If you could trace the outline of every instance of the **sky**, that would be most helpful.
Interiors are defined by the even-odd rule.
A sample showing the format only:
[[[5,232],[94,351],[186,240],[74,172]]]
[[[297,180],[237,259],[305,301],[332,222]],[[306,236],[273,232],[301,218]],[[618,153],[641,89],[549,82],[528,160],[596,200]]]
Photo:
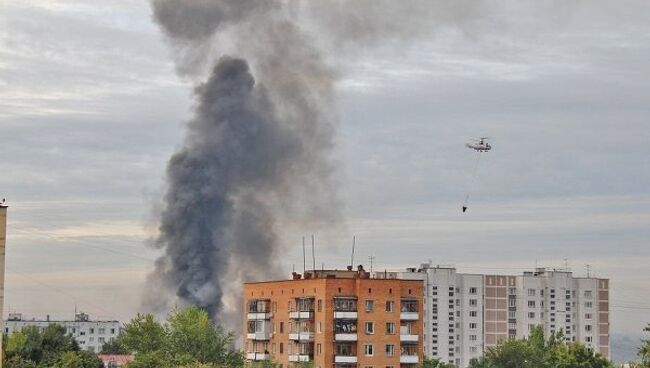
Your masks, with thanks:
[[[315,234],[317,264],[339,269],[348,264],[352,235],[356,236],[356,263],[373,261],[374,270],[398,269],[426,262],[456,266],[460,272],[519,274],[534,267],[569,268],[578,276],[590,274],[611,279],[612,331],[618,334],[637,334],[650,318],[650,24],[647,20],[650,4],[642,1],[599,2],[507,2],[489,3],[463,20],[421,30],[406,42],[390,40],[371,46],[328,53],[328,43],[321,42],[328,62],[339,74],[336,89],[336,114],[339,118],[334,155],[344,221],[326,234]],[[193,80],[178,77],[167,45],[145,1],[7,1],[0,3],[0,195],[9,201],[5,316],[9,310],[33,317],[71,318],[76,307],[95,318],[127,320],[141,309],[141,297],[158,252],[147,245],[156,234],[156,206],[163,192],[166,161],[182,142],[185,124],[191,117]],[[287,273],[302,266],[301,236],[311,234],[311,229],[289,227],[281,233],[287,252],[283,260]],[[469,138],[490,135],[493,150],[482,156],[475,182],[471,184],[476,154],[463,146]],[[469,211],[461,214],[462,201],[471,187]]]

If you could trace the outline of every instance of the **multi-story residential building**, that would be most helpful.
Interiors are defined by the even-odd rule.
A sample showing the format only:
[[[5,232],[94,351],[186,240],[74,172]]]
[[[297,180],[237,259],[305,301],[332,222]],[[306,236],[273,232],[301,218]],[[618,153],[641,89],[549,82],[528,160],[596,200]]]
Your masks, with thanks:
[[[289,368],[299,362],[313,362],[315,367],[323,368],[382,367],[415,367],[422,362],[422,320],[423,284],[420,280],[374,279],[360,265],[357,271],[324,270],[306,271],[304,275],[294,273],[291,280],[248,283],[244,285],[244,351],[247,361],[269,360]]]
[[[7,216],[7,212],[8,206],[7,206],[4,198],[0,200],[0,313],[3,313],[4,299],[5,270],[5,258],[6,234]],[[0,368],[4,359],[3,354],[3,349],[0,349]],[[0,334],[0,346],[3,346],[3,334]]]
[[[424,285],[424,352],[426,356],[436,357],[460,367],[467,367],[471,359],[481,357],[487,349],[508,338],[524,338],[534,326],[542,326],[546,334],[562,332],[567,341],[578,341],[609,358],[609,280],[590,277],[586,278],[574,277],[571,272],[560,270],[549,270],[542,268],[518,276],[469,274],[457,273],[454,267],[433,267],[429,264],[424,264],[418,269],[410,268],[403,272],[378,272],[374,278],[422,280]]]
[[[81,349],[87,350],[95,352],[100,352],[104,343],[114,340],[120,333],[120,321],[92,321],[86,313],[76,313],[74,321],[66,320],[54,321],[56,320],[50,320],[49,316],[44,320],[39,320],[33,319],[29,320],[23,319],[22,314],[18,313],[10,313],[5,323],[4,330],[5,334],[10,335],[15,332],[20,331],[24,328],[33,326],[43,328],[55,324],[61,326],[66,329],[66,332],[74,337]]]

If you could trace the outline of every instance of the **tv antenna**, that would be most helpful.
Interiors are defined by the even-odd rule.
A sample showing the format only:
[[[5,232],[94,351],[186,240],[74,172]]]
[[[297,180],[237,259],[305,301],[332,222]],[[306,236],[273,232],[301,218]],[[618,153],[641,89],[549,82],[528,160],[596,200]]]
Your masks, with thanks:
[[[356,238],[357,237],[353,236],[352,243],[351,261],[351,263],[350,264],[353,269],[354,267],[354,260],[355,248]]]

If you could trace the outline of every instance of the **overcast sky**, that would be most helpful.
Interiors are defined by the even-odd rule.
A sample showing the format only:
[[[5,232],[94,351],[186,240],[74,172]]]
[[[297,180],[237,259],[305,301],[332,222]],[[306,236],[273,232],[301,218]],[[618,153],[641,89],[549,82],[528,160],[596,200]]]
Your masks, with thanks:
[[[357,261],[364,262],[373,255],[375,269],[397,269],[430,260],[435,264],[454,265],[462,272],[518,274],[535,266],[568,267],[582,277],[589,263],[593,274],[612,279],[612,330],[616,333],[637,333],[650,319],[650,27],[650,3],[643,1],[560,3],[533,6],[525,2],[500,2],[461,26],[444,25],[416,36],[408,46],[394,43],[327,56],[342,76],[336,87],[339,124],[335,154],[346,222],[336,234],[317,235],[317,262],[328,267],[345,267],[352,235],[357,235]],[[153,208],[162,190],[166,161],[183,140],[183,124],[191,117],[191,82],[177,78],[169,51],[145,1],[7,1],[0,3],[0,195],[10,201],[5,309],[35,316],[72,317],[75,305],[98,318],[130,319],[139,309],[144,280],[157,253],[144,245],[155,232]],[[459,211],[470,184],[476,155],[463,146],[470,137],[491,135],[494,150],[483,156],[467,213]],[[311,229],[289,229],[282,234],[287,244],[286,270],[302,267],[300,236]]]

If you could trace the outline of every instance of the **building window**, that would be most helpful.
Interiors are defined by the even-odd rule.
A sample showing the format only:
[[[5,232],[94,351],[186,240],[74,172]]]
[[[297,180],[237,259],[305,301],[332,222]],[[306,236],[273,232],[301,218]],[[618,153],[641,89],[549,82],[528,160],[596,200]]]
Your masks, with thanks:
[[[365,322],[365,330],[366,334],[374,334],[374,322]]]
[[[476,341],[477,339],[477,335],[470,335],[470,341]]]
[[[477,288],[475,287],[470,287],[469,290],[469,294],[477,294]]]
[[[284,333],[284,322],[280,322],[280,333]]]
[[[391,344],[387,344],[385,347],[386,356],[391,357],[394,355],[395,346]]]
[[[586,302],[584,304],[586,309],[587,308],[591,308],[593,307],[593,303],[591,302]]]
[[[393,312],[394,308],[394,301],[386,301],[386,312]]]
[[[528,301],[528,307],[531,308],[535,308],[535,301]]]
[[[469,324],[469,328],[472,329],[476,329],[477,327],[477,323],[472,323],[474,322],[470,323]]]
[[[529,312],[528,314],[528,318],[535,318],[535,312]]]
[[[477,305],[477,299],[470,299],[469,301],[469,305],[473,307],[476,307]]]
[[[322,301],[320,298],[317,302],[317,311],[320,312],[322,311]]]
[[[477,317],[477,311],[470,311],[469,314],[470,317]]]
[[[528,289],[528,296],[535,296],[536,294],[536,290],[534,289]]]
[[[591,299],[593,297],[592,292],[591,290],[588,290],[584,291],[584,297],[587,299]]]
[[[105,328],[99,328],[99,329],[98,333],[101,334],[105,334]]]
[[[373,345],[371,344],[365,344],[364,347],[364,351],[366,356],[373,356],[374,352]]]
[[[94,328],[90,328],[89,331],[90,334],[94,334]]]
[[[283,354],[284,350],[283,347],[283,343],[280,343],[279,346],[279,353],[282,354]]]
[[[372,300],[366,300],[365,304],[366,308],[366,312],[372,312],[374,308],[374,301]]]
[[[585,319],[590,320],[592,319],[592,314],[590,313],[586,313],[585,315]]]
[[[319,342],[316,347],[316,351],[317,355],[321,355],[322,351],[322,346]]]
[[[591,332],[592,330],[592,326],[590,325],[585,325],[585,331],[587,332]]]
[[[317,327],[318,325],[317,329],[318,327],[318,333],[322,333],[322,323],[323,322],[319,321]]]
[[[387,322],[386,325],[386,334],[387,334],[391,335],[395,333],[395,324],[392,322]]]

